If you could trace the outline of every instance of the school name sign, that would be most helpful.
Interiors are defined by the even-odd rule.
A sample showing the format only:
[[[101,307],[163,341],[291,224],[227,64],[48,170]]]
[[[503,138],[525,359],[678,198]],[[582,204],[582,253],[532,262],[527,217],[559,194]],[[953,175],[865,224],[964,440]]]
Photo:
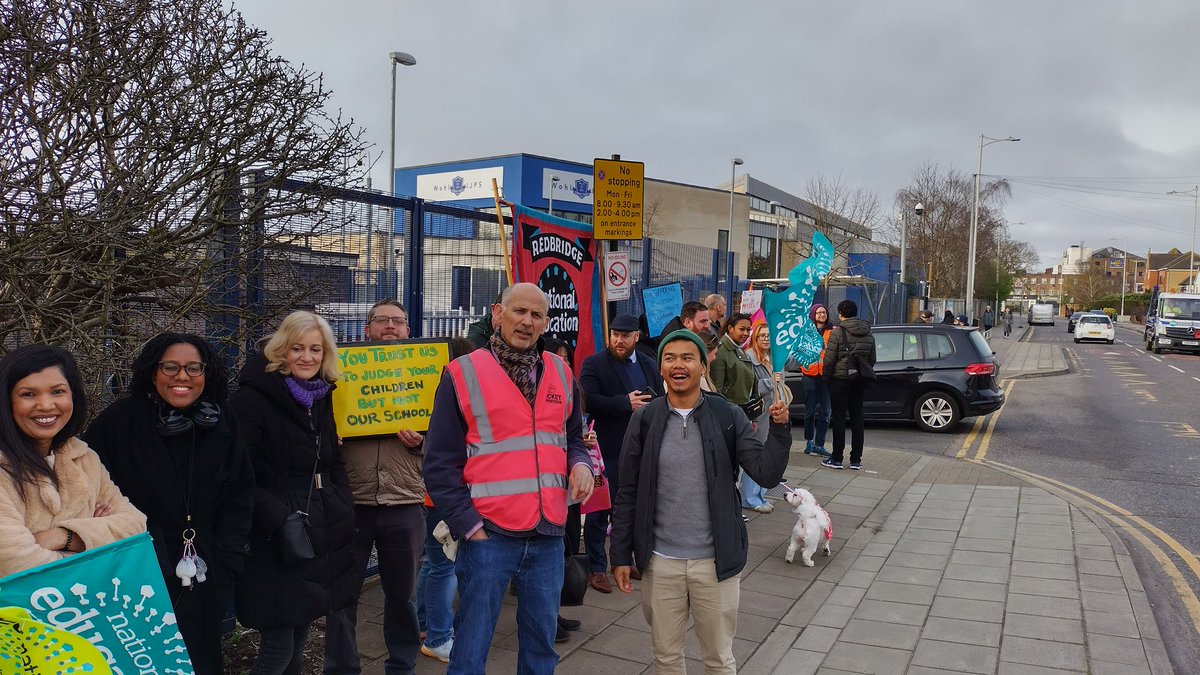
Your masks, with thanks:
[[[334,413],[339,435],[343,438],[350,438],[393,435],[400,430],[427,431],[435,394],[443,369],[449,360],[449,343],[437,340],[408,340],[397,342],[360,343],[339,347],[338,355],[342,378],[333,394]]]

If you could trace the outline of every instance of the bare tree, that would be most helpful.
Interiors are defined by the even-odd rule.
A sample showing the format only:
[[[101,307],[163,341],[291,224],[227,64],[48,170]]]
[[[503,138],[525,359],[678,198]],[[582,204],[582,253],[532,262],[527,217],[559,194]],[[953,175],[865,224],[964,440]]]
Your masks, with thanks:
[[[865,188],[848,186],[840,176],[819,175],[807,180],[803,193],[804,199],[814,207],[807,215],[814,220],[813,229],[825,235],[834,246],[835,257],[830,276],[850,273],[847,268],[851,241],[870,239],[870,232],[879,222],[881,211],[878,196]],[[796,232],[797,239],[785,242],[794,256],[807,256],[811,248],[811,240],[804,240],[805,232],[801,229]]]
[[[935,164],[927,163],[914,172],[911,183],[898,191],[895,200],[896,210],[907,217],[910,280],[915,277],[913,270],[923,268],[935,297],[961,297],[965,293],[967,260],[974,195],[973,177],[954,170],[942,171]],[[1010,274],[1015,270],[1004,262],[1023,258],[1024,249],[1006,237],[1001,207],[1011,191],[1007,181],[1000,179],[981,182],[976,257],[977,262],[995,261],[999,255],[1002,260],[1001,266]],[[888,240],[899,244],[899,226],[893,223],[886,228],[885,235]],[[924,214],[919,217],[912,214],[912,207],[918,203],[924,204]],[[1004,252],[1009,248],[1019,255],[1009,256]],[[977,295],[986,298],[981,286]]]
[[[1115,291],[1119,291],[1119,278],[1107,276],[1103,268],[1089,264],[1082,274],[1064,276],[1064,300],[1077,308],[1098,308],[1099,301]]]
[[[325,212],[322,190],[300,192],[278,189],[284,180],[295,179],[331,187],[345,184],[361,145],[357,127],[324,109],[330,94],[320,74],[288,63],[270,51],[268,37],[218,0],[10,0],[0,5],[0,158],[0,347],[27,341],[57,342],[74,348],[95,387],[107,373],[128,362],[143,337],[166,328],[205,329],[204,317],[223,315],[223,338],[236,341],[242,317],[269,320],[260,307],[245,312],[244,279],[268,268],[284,271],[288,247],[338,230],[343,223]],[[299,302],[314,284],[273,280],[279,306]]]

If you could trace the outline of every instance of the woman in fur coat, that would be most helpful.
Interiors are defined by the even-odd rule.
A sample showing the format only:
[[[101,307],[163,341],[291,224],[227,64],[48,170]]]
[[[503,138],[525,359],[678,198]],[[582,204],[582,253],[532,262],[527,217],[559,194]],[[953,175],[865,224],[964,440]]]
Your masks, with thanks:
[[[0,361],[0,503],[0,578],[144,532],[147,519],[121,494],[95,452],[75,436],[82,427],[88,410],[83,381],[73,356],[59,347],[36,345],[16,349]]]

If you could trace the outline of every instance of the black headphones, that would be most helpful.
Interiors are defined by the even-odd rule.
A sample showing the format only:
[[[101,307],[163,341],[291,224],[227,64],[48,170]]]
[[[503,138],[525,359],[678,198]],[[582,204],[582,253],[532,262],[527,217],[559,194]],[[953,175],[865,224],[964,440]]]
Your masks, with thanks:
[[[165,406],[160,404],[158,420],[156,424],[156,429],[161,436],[170,437],[182,435],[196,428],[203,430],[210,429],[216,426],[220,419],[220,406],[208,401],[201,400],[187,409],[182,410]]]

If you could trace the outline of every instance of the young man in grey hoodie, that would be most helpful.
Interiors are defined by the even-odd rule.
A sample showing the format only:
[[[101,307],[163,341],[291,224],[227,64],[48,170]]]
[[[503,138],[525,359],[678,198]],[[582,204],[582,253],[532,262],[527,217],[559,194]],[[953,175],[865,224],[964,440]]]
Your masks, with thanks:
[[[829,385],[831,406],[831,423],[833,439],[832,456],[822,461],[822,466],[842,470],[843,466],[843,455],[846,442],[846,419],[849,412],[852,437],[851,442],[850,469],[861,470],[864,444],[864,416],[863,403],[865,390],[871,383],[859,375],[858,359],[864,359],[873,367],[876,362],[876,345],[868,322],[857,318],[858,308],[852,300],[844,300],[837,305],[840,325],[832,330],[824,353],[823,376]]]

